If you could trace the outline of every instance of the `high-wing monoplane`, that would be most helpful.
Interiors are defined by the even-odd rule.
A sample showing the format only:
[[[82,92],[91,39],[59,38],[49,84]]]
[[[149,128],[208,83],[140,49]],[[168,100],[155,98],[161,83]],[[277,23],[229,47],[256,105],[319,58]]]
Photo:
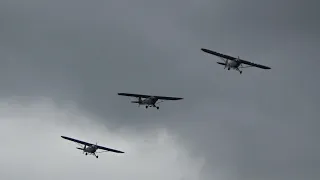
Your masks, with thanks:
[[[101,146],[97,145],[98,144],[93,144],[79,140],[72,138],[64,136],[61,136],[62,138],[75,142],[79,144],[84,145],[83,147],[77,147],[77,149],[82,150],[85,155],[86,155],[90,154],[95,156],[97,158],[99,157],[95,154],[98,153],[106,152],[108,151],[116,153],[124,153],[124,152],[117,150]],[[101,152],[97,152],[98,148],[99,149],[105,150]]]
[[[148,95],[140,94],[122,93],[118,93],[118,95],[125,96],[134,97],[139,99],[135,101],[131,101],[131,103],[135,103],[139,105],[137,106],[144,105],[145,105],[146,108],[150,107],[154,107],[158,109],[159,109],[159,106],[156,106],[156,104],[162,102],[157,100],[179,100],[184,99],[179,97],[174,97],[158,96]]]
[[[219,64],[224,66],[224,70],[226,68],[228,68],[229,71],[231,68],[240,72],[241,75],[242,73],[242,71],[240,69],[240,68],[255,67],[263,69],[270,69],[272,68],[262,65],[258,64],[244,60],[240,59],[239,56],[237,58],[227,55],[223,54],[210,50],[202,48],[201,50],[205,52],[216,56],[221,58],[224,62],[216,62]],[[244,63],[247,66],[243,66]]]

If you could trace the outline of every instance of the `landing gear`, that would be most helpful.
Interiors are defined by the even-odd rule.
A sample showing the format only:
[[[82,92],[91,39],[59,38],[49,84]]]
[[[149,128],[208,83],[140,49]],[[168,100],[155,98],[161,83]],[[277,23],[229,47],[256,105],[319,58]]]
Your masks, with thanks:
[[[87,155],[87,153],[84,154]]]
[[[230,67],[227,69],[230,70]]]
[[[98,158],[98,156],[95,157]]]
[[[241,74],[242,74],[242,71],[238,68],[236,68],[237,71]]]
[[[148,109],[148,107],[154,107],[158,109],[159,109],[159,107],[154,105],[155,106],[145,106],[146,109]]]
[[[154,108],[159,109],[159,106],[157,106],[154,104],[153,106]]]

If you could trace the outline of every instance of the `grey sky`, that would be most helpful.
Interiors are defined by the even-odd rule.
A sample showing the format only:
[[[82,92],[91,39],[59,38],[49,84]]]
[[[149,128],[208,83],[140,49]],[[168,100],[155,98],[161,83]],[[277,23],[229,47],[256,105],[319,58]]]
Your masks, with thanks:
[[[51,113],[65,113],[65,104],[71,102],[76,105],[79,112],[76,117],[83,115],[93,124],[103,124],[113,133],[112,137],[122,136],[120,129],[126,128],[125,138],[130,137],[126,131],[136,131],[135,137],[145,139],[149,132],[159,129],[166,129],[168,133],[179,137],[179,143],[190,153],[186,159],[206,158],[205,164],[201,170],[199,179],[230,179],[234,180],[251,179],[311,179],[319,179],[320,160],[318,139],[319,115],[319,71],[318,50],[320,46],[319,29],[316,1],[215,1],[202,0],[194,1],[145,1],[141,0],[91,1],[60,0],[54,1],[20,0],[0,1],[1,12],[0,47],[1,60],[0,73],[1,97],[4,104],[13,96],[46,97],[56,102],[49,108]],[[227,72],[216,63],[218,58],[203,53],[199,48],[207,48],[273,67],[268,71],[257,69],[245,69],[242,75],[234,71]],[[185,97],[184,101],[174,102],[164,102],[160,107],[160,111],[143,109],[129,103],[130,99],[117,96],[117,92],[128,92]],[[65,145],[58,139],[55,148],[42,153],[55,157],[47,162],[53,166],[61,156],[61,162],[68,158],[54,152],[61,146],[70,154],[76,154],[74,159],[80,159],[72,144]],[[54,136],[60,136],[59,132],[72,127],[70,135],[76,135],[86,139],[91,133],[81,136],[81,125],[65,126],[64,120],[59,120],[61,130],[54,131]],[[22,119],[16,118],[13,128],[21,125]],[[28,131],[22,135],[27,138],[36,137]],[[86,163],[81,160],[77,160],[77,168]],[[101,131],[94,138],[100,139],[104,135]],[[16,107],[6,107],[10,112],[14,112]],[[21,106],[32,107],[33,101]],[[157,155],[163,157],[166,152],[159,151]],[[189,172],[190,166],[183,170],[181,174]],[[107,159],[104,163],[99,159],[99,164],[110,164]],[[2,118],[7,119],[8,113],[3,112]],[[47,135],[45,139],[50,141],[53,136]],[[122,158],[121,163],[133,160]],[[140,155],[132,157],[139,162]],[[131,140],[123,140],[120,144],[124,144]],[[115,171],[114,179],[120,179]],[[141,143],[122,146],[137,146]],[[40,125],[47,126],[51,121]],[[38,109],[31,109],[35,114]],[[108,158],[113,155],[103,155]],[[49,116],[44,116],[49,121]]]

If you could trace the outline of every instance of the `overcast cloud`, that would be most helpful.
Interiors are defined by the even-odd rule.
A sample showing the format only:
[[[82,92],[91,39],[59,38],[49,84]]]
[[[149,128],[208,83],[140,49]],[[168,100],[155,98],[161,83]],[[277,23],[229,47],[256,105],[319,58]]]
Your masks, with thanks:
[[[5,0],[0,2],[0,44],[1,64],[0,68],[1,123],[2,143],[10,148],[2,148],[0,177],[15,179],[83,178],[138,179],[146,180],[152,178],[218,180],[242,180],[246,179],[281,180],[320,179],[319,110],[319,64],[318,51],[320,46],[318,13],[316,8],[320,5],[315,1],[256,1],[242,0],[238,1],[224,0],[173,1],[127,0],[102,1],[48,0]],[[83,156],[75,149],[75,145],[59,138],[63,134],[89,141],[96,141],[134,153],[121,155],[105,154],[99,160]],[[241,75],[235,71],[227,71],[216,63],[219,59],[202,52],[199,48],[207,48],[268,66],[273,69],[267,71],[255,68],[246,68]],[[125,92],[184,97],[182,101],[161,103],[160,110],[139,108],[129,102],[129,98],[117,96],[117,92]],[[42,175],[34,174],[35,170],[21,167],[39,168],[40,162]],[[158,138],[167,137],[164,144],[158,143]],[[172,151],[180,152],[182,157],[177,159]],[[41,96],[51,100],[38,100]],[[68,115],[70,110],[75,111],[74,115]],[[147,147],[145,140],[153,145]],[[29,100],[20,100],[21,95]]]
[[[71,105],[67,105],[62,108],[57,107],[53,102],[47,99],[43,99],[33,100],[32,102],[19,99],[11,99],[12,100],[2,101],[0,116],[2,120],[2,124],[0,129],[2,142],[7,142],[1,152],[1,179],[68,179],[72,178],[79,179],[101,178],[116,179],[151,179],[198,179],[199,173],[204,163],[204,159],[191,158],[187,151],[179,142],[173,134],[168,132],[164,129],[142,133],[131,129],[123,128],[115,133],[110,131],[99,123],[92,123],[96,118],[82,113]],[[74,136],[83,140],[95,143],[112,148],[125,151],[125,154],[114,154],[110,153],[102,154],[98,154],[99,160],[92,156],[85,157],[82,152],[74,148],[79,146],[69,141],[62,140],[59,135]],[[15,104],[17,100],[22,104]]]

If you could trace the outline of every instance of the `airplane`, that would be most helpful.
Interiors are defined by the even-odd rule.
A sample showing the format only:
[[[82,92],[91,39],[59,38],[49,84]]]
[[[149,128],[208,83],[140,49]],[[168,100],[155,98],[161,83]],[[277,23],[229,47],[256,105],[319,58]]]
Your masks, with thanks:
[[[97,143],[95,144],[93,144],[82,141],[68,137],[64,136],[61,136],[62,138],[75,142],[79,144],[84,145],[84,147],[77,147],[77,149],[82,150],[85,155],[86,155],[90,154],[95,156],[97,158],[99,157],[95,154],[98,153],[103,153],[101,152],[97,152],[98,149],[106,150],[102,152],[104,152],[108,151],[118,153],[124,153],[124,152],[117,150],[101,146],[97,145]]]
[[[231,68],[235,70],[240,72],[241,75],[242,73],[242,72],[239,68],[255,67],[263,69],[271,69],[271,68],[266,66],[254,63],[244,60],[240,59],[239,56],[237,58],[227,55],[216,52],[208,49],[202,48],[201,49],[201,50],[207,53],[220,57],[224,62],[225,63],[217,62],[217,63],[224,66],[224,70],[226,68],[228,68],[229,71]],[[247,65],[248,66],[243,66],[243,64]]]
[[[131,101],[131,103],[135,103],[139,105],[137,106],[144,105],[145,105],[146,108],[150,107],[154,107],[158,109],[159,109],[159,106],[156,106],[156,102],[159,100],[180,100],[184,98],[176,97],[172,97],[160,96],[146,95],[140,94],[122,93],[118,93],[118,95],[124,96],[135,97],[139,99],[136,101]],[[159,101],[158,103],[160,103]],[[143,98],[145,99],[142,99]]]

